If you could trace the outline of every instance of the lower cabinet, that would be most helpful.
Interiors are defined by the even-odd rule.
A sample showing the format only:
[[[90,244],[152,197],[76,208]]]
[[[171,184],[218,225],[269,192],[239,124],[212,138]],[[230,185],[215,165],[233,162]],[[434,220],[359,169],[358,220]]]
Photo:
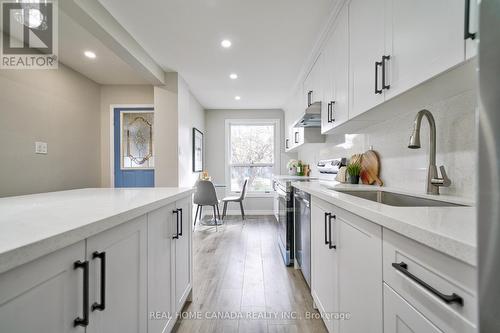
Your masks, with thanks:
[[[145,332],[147,328],[147,235],[146,215],[133,220],[98,234],[87,239],[87,258],[90,263],[89,299],[90,303],[90,314],[87,332],[99,332],[103,333],[112,332]]]
[[[393,290],[384,283],[384,333],[435,333],[443,332],[435,326]]]
[[[0,332],[36,332],[40,333],[69,332],[85,332],[85,326],[74,326],[74,319],[83,318],[83,307],[84,289],[83,276],[87,274],[85,269],[75,268],[75,262],[85,263],[85,240],[47,255],[39,259],[6,272],[0,275]]]

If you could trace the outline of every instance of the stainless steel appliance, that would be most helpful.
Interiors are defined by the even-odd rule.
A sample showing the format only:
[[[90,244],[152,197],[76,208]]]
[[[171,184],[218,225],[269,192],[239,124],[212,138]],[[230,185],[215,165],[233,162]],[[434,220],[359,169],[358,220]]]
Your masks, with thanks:
[[[278,245],[284,261],[287,266],[294,264],[294,250],[294,206],[293,191],[291,183],[297,181],[309,181],[317,178],[297,176],[275,176],[273,185],[275,192],[276,199],[278,202]]]
[[[310,286],[311,280],[311,218],[310,195],[307,193],[297,189],[294,190],[294,208],[295,222],[294,226],[295,230],[295,257],[297,264],[301,271],[308,285]]]
[[[479,277],[478,281],[479,311],[479,326],[480,332],[500,332],[500,285],[499,281],[500,273],[500,170],[499,166],[500,154],[500,17],[500,0],[482,0],[480,4],[479,53],[479,92],[480,98],[479,125],[479,145],[477,198],[478,208],[478,253]]]

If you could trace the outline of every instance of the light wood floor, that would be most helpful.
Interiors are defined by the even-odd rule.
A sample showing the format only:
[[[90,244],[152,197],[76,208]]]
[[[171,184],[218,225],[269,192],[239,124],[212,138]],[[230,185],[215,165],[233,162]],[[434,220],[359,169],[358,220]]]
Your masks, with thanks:
[[[325,327],[320,319],[305,319],[308,313],[318,313],[313,308],[310,292],[300,272],[283,264],[276,241],[277,226],[273,216],[248,216],[244,224],[239,217],[228,217],[226,224],[216,232],[214,227],[197,227],[193,239],[194,261],[194,274],[193,301],[185,306],[186,315],[201,315],[203,319],[183,319],[178,321],[174,331],[183,332],[326,332]],[[218,313],[229,316],[243,316],[239,318],[225,320],[214,318]]]

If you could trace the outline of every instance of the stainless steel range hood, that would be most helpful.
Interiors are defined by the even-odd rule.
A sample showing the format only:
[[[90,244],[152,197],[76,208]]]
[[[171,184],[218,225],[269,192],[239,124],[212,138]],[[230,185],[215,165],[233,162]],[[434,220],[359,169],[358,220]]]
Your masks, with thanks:
[[[321,127],[321,102],[314,102],[306,109],[304,114],[301,117],[294,125],[294,127]]]

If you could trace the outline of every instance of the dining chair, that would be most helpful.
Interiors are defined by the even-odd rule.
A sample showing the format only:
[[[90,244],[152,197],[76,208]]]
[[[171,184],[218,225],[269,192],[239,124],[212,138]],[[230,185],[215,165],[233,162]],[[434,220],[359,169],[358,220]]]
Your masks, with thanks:
[[[222,218],[223,220],[226,216],[227,212],[227,206],[229,202],[238,202],[240,206],[242,220],[245,220],[245,215],[243,205],[243,200],[245,199],[246,195],[248,182],[248,178],[247,177],[244,181],[240,195],[241,196],[229,196],[222,199],[223,204],[224,202],[223,210],[223,214]]]
[[[194,224],[195,226],[199,215],[199,219],[201,222],[203,206],[213,206],[213,214],[214,222],[216,229],[219,224],[219,221],[221,221],[219,209],[218,205],[219,203],[214,185],[211,181],[203,180],[198,180],[195,185],[195,190],[194,194],[193,203],[197,205],[196,215],[195,216]]]

